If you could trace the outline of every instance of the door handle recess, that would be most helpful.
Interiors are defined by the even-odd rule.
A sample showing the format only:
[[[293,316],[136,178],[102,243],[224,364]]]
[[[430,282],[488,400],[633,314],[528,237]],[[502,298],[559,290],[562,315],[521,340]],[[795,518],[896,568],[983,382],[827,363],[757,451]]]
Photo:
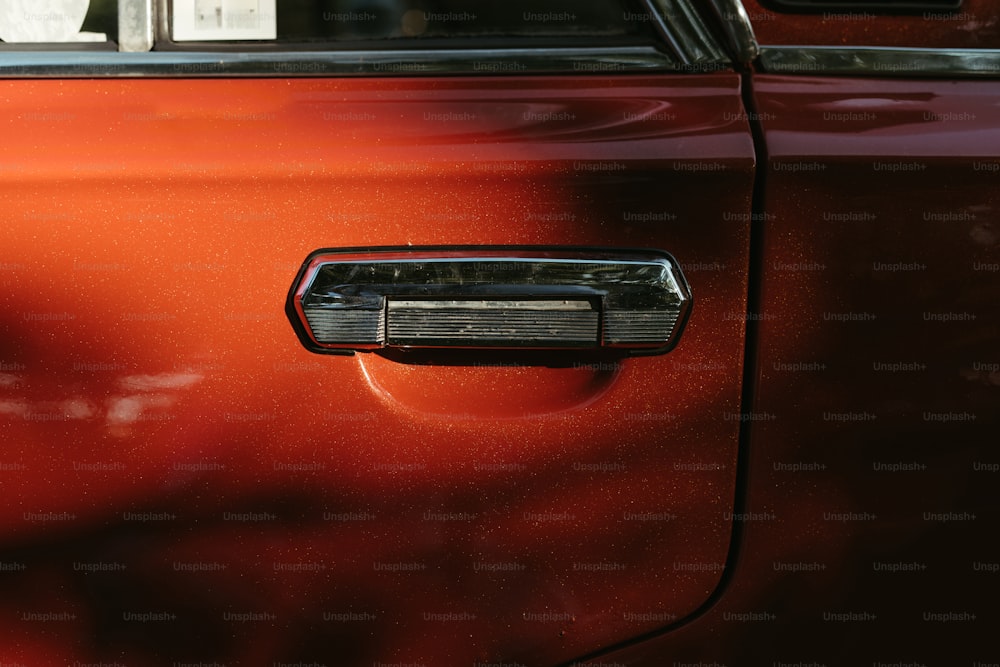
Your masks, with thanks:
[[[493,246],[405,247],[321,249],[307,257],[289,293],[286,312],[302,343],[311,351],[337,354],[393,348],[522,349],[616,350],[628,354],[661,354],[676,346],[692,302],[691,292],[673,256],[660,250],[612,250],[592,248]]]

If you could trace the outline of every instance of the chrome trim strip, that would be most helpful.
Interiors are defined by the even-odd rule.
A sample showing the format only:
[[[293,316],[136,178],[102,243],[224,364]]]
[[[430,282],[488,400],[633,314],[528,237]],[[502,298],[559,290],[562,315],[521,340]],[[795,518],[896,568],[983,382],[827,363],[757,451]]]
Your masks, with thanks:
[[[656,4],[660,6],[666,19],[678,34],[678,40],[686,51],[687,59],[692,62],[713,62],[731,64],[725,48],[716,38],[708,28],[704,21],[688,0],[653,0]]]
[[[462,75],[572,73],[582,74],[703,71],[713,69],[704,63],[686,66],[651,46],[622,47],[355,51],[259,52],[159,52],[127,53],[88,51],[68,52],[0,52],[0,78],[137,77],[232,77]]]
[[[733,54],[739,63],[747,65],[757,59],[761,52],[761,48],[758,43],[749,16],[740,0],[709,0],[709,4],[718,18],[734,52]]]
[[[942,49],[871,47],[765,46],[761,49],[760,63],[763,71],[769,73],[901,77],[1000,77],[1000,50]]]
[[[714,61],[721,62],[730,60],[725,46],[719,42],[715,35],[710,31],[703,18],[689,0],[675,0],[678,10],[684,17],[683,21],[678,20],[678,24],[688,28],[682,39],[694,53],[697,48],[697,56],[691,59],[699,61]],[[657,0],[662,3],[666,0]]]
[[[662,11],[662,3],[657,0],[642,0],[640,1],[652,18],[657,32],[660,36],[667,44],[677,59],[683,63],[688,64],[690,60],[685,53],[682,43],[675,36]],[[655,5],[661,5],[660,9]]]
[[[119,52],[146,52],[151,50],[154,44],[153,25],[154,20],[153,9],[153,0],[118,0],[118,34]]]
[[[659,23],[672,34],[672,39],[676,42],[685,62],[696,63],[730,64],[726,51],[709,30],[702,18],[688,0],[646,0]]]

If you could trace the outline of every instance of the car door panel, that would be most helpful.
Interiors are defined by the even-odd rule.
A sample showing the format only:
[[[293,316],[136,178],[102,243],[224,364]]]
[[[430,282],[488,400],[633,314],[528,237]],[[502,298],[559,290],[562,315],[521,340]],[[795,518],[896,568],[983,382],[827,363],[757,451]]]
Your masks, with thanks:
[[[5,639],[4,660],[41,661],[48,613],[58,613],[63,639],[46,649],[80,662],[129,655],[131,664],[191,661],[319,660],[452,664],[504,660],[553,665],[676,622],[700,607],[717,586],[729,552],[736,475],[754,155],[737,74],[694,75],[198,80],[29,80],[0,82],[2,133],[10,161],[0,174],[0,196],[8,221],[1,233],[3,489],[1,561],[26,565],[6,578],[3,608]],[[306,351],[284,315],[285,298],[303,260],[318,248],[445,245],[572,246],[663,249],[678,257],[696,301],[678,347],[665,356],[522,364],[496,353],[415,362],[373,353],[331,357]]]

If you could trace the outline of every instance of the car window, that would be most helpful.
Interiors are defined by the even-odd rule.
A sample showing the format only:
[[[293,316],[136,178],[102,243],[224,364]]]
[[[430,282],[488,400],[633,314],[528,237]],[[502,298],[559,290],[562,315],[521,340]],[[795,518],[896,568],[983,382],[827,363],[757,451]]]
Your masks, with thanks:
[[[477,38],[502,37],[623,36],[643,33],[648,30],[649,16],[622,0],[605,0],[583,3],[572,0],[517,0],[499,3],[472,3],[461,0],[356,0],[352,2],[316,2],[312,0],[255,0],[239,2],[232,0],[172,0],[165,11],[169,19],[169,35],[161,35],[161,41],[176,42],[259,40],[286,43],[333,44],[375,40]]]
[[[29,48],[35,45],[70,44],[95,46],[99,48],[113,46],[118,38],[118,0],[42,0],[6,0],[0,3],[0,47],[5,50]]]
[[[517,0],[499,3],[471,3],[466,0],[348,0],[344,1],[290,0],[159,0],[155,10],[159,17],[155,49],[197,49],[204,43],[215,43],[263,46],[270,44],[286,47],[297,44],[307,48],[338,48],[377,42],[381,48],[388,42],[469,39],[518,40],[524,38],[602,38],[653,37],[653,19],[640,3],[629,0],[604,0],[582,3],[571,0]],[[0,50],[16,50],[113,48],[118,38],[118,21],[146,8],[144,3],[124,0],[4,0],[0,5]]]
[[[495,3],[477,3],[466,0],[0,0],[0,51],[20,52],[0,60],[0,72],[16,76],[198,76],[299,74],[308,76],[413,73],[625,72],[676,71],[699,73],[731,67],[729,56],[708,24],[712,8],[685,0],[597,0],[580,4],[572,0],[513,0]],[[132,54],[126,57],[99,51],[117,51]]]
[[[381,0],[369,3],[358,3],[359,9],[345,9],[340,11],[318,10],[314,3],[303,0],[293,0],[280,3],[278,10],[279,39],[341,39],[368,38],[377,39],[407,37],[432,38],[489,36],[588,35],[616,35],[633,34],[641,30],[637,12],[629,12],[627,5],[617,1],[590,2],[584,3],[573,0],[516,0],[512,2],[474,3],[451,0]]]

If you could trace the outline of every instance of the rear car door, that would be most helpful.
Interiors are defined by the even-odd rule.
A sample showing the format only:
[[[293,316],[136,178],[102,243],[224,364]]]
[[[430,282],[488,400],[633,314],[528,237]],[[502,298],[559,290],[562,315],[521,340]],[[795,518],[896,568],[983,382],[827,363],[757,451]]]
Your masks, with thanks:
[[[0,55],[0,196],[6,221],[0,232],[0,481],[6,501],[0,509],[0,657],[5,663],[244,664],[562,664],[681,623],[712,602],[730,555],[740,430],[748,420],[741,403],[755,155],[743,90],[706,8],[679,1],[646,5],[610,2],[582,9],[556,2],[471,11],[389,2],[372,9],[274,11],[268,4],[120,2],[102,41],[6,47]],[[387,247],[405,267],[461,257],[492,275],[527,258],[575,256],[581,264],[632,253],[672,254],[678,283],[688,283],[694,305],[669,353],[635,357],[606,350],[410,349],[408,345],[323,355],[294,301],[316,257],[382,258]]]
[[[1000,402],[997,376],[998,222],[1000,28],[996,1],[846,3],[803,0],[749,0],[743,4],[760,44],[748,83],[753,92],[750,112],[764,139],[755,222],[751,328],[756,372],[749,431],[743,537],[729,587],[715,608],[678,631],[602,659],[618,664],[731,665],[987,665],[1000,663],[991,629],[997,626],[998,521],[996,436]]]

